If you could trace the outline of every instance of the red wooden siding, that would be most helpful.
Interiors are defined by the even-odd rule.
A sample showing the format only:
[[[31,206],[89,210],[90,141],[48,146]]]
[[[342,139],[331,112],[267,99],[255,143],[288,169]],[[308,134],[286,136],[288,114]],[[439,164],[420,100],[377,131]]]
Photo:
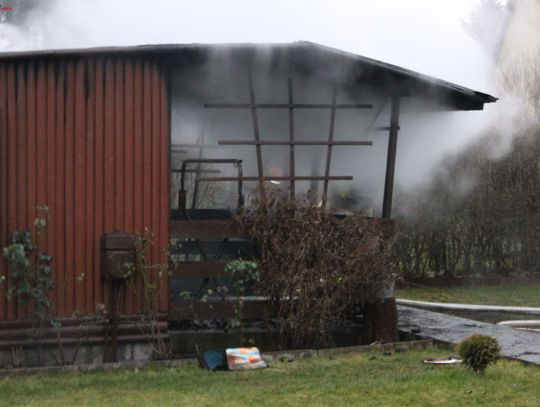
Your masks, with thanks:
[[[164,260],[169,238],[169,116],[166,71],[157,59],[133,56],[93,57],[42,59],[27,61],[13,61],[0,64],[0,247],[5,247],[12,231],[33,227],[37,206],[48,205],[50,217],[49,232],[39,243],[53,256],[54,282],[56,286],[51,296],[58,316],[70,316],[76,311],[90,316],[98,303],[108,303],[108,289],[101,277],[100,263],[101,235],[109,232],[138,233],[147,227],[155,233],[155,243],[151,253],[153,261]],[[6,293],[12,283],[4,259],[0,263],[0,274],[8,277],[0,287],[0,320],[12,320],[30,317],[31,311],[6,298]],[[122,313],[130,314],[140,312],[139,295],[123,293]],[[161,300],[161,312],[167,312],[167,286]]]

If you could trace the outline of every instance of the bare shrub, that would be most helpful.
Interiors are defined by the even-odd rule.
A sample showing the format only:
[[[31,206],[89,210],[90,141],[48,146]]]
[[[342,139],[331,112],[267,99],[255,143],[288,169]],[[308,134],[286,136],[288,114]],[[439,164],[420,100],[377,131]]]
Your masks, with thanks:
[[[407,208],[408,213],[402,213],[399,225],[399,239],[395,246],[394,254],[406,276],[416,276],[473,274],[477,275],[531,273],[540,272],[540,166],[538,160],[540,153],[540,127],[530,125],[511,141],[509,153],[501,157],[493,158],[486,152],[484,141],[444,164],[443,169],[426,190],[418,191],[408,196],[401,196],[400,208]],[[467,186],[458,187],[460,183]]]
[[[238,220],[256,245],[259,252],[260,280],[257,289],[259,293],[269,298],[281,324],[280,329],[283,336],[292,340],[294,347],[319,344],[326,340],[329,322],[379,297],[385,280],[391,279],[394,272],[389,255],[391,241],[385,237],[382,223],[357,215],[340,218],[320,208],[304,203],[292,203],[282,198],[272,198],[263,203],[259,202],[246,209],[238,216]]]

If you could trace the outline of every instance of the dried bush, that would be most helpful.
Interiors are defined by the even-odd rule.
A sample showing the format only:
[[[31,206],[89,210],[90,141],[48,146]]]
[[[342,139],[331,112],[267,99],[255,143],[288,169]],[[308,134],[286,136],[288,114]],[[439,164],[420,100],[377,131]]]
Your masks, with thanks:
[[[498,360],[500,353],[500,347],[496,339],[489,336],[479,334],[470,336],[461,341],[458,348],[459,355],[463,360],[464,365],[478,374],[483,374],[488,365],[493,364]]]
[[[328,326],[331,321],[380,296],[384,281],[392,278],[394,272],[389,255],[391,241],[384,237],[382,224],[359,215],[340,218],[320,208],[304,203],[293,203],[281,198],[271,198],[263,204],[259,202],[246,209],[238,216],[238,220],[257,247],[260,271],[260,281],[256,288],[261,295],[267,296],[280,321],[280,329],[284,338],[290,338],[294,346],[319,345],[327,339]]]
[[[508,154],[497,158],[490,157],[487,144],[495,135],[488,136],[466,152],[443,164],[444,168],[425,191],[416,191],[408,196],[401,195],[398,205],[401,211],[399,226],[399,240],[395,246],[395,256],[406,276],[455,275],[507,275],[540,272],[540,205],[540,174],[538,162],[540,151],[540,127],[528,127],[512,140]]]
[[[396,207],[401,213],[399,236],[394,253],[401,268],[407,276],[459,275],[528,274],[540,272],[540,164],[538,160],[540,150],[540,53],[510,61],[520,61],[500,68],[499,85],[507,100],[498,102],[504,109],[490,131],[486,132],[482,138],[453,157],[447,159],[439,165],[439,170],[427,188],[407,194],[398,194]]]

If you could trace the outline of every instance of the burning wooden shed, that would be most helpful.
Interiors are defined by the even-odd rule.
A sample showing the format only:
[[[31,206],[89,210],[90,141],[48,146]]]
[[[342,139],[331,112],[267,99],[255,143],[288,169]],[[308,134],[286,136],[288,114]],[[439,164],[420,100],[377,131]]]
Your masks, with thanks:
[[[367,204],[358,198],[355,204],[369,206],[373,217],[390,218],[398,133],[400,129],[400,108],[409,100],[429,109],[458,110],[479,110],[496,99],[491,96],[392,65],[307,42],[274,45],[161,45],[8,53],[0,54],[0,245],[5,248],[13,231],[33,228],[37,207],[47,207],[50,220],[47,235],[42,237],[46,252],[52,256],[52,303],[67,332],[76,319],[91,320],[100,304],[111,308],[110,283],[103,278],[102,239],[105,234],[134,234],[150,228],[155,235],[151,261],[165,261],[171,240],[177,243],[170,251],[185,263],[163,286],[159,304],[164,326],[187,312],[177,301],[178,279],[196,276],[207,282],[224,268],[225,252],[234,253],[241,239],[227,228],[227,218],[243,201],[244,194],[263,192],[273,184],[293,199],[315,189],[318,205],[331,207],[335,185],[349,192],[351,181],[366,174],[357,157],[360,150],[378,146],[382,155],[369,154],[378,164],[368,176],[382,182]],[[23,328],[32,326],[32,309],[6,296],[15,283],[2,259],[0,273],[7,278],[0,287],[0,349],[29,343]],[[121,341],[141,341],[141,331],[132,324],[142,309],[135,293],[125,289],[118,299]],[[101,344],[107,328],[90,324],[84,329],[89,343]]]

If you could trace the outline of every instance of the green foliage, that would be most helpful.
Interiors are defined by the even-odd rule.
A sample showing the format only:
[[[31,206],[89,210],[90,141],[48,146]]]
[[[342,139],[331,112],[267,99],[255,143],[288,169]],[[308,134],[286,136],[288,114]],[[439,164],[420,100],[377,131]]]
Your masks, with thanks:
[[[237,295],[244,295],[246,288],[251,284],[260,282],[260,273],[258,265],[256,262],[239,259],[229,262],[225,267],[225,272],[229,273],[230,276],[234,283]]]
[[[242,328],[243,311],[244,301],[243,297],[246,293],[246,289],[255,284],[259,283],[261,277],[258,265],[256,262],[239,259],[229,262],[225,267],[225,272],[229,273],[234,285],[235,302],[234,306],[235,313],[235,317],[229,321],[230,326],[234,328]],[[241,329],[241,337],[243,333]]]
[[[52,304],[49,298],[49,293],[54,287],[51,278],[52,270],[51,266],[52,256],[39,250],[38,245],[34,242],[31,230],[13,231],[9,245],[3,248],[3,255],[6,259],[14,284],[8,289],[8,298],[17,298],[18,302],[23,305],[32,304],[34,317],[39,321],[52,320]],[[46,234],[48,221],[48,207],[38,207],[39,211],[43,212],[44,218],[36,218],[34,223],[37,239]]]
[[[460,342],[458,349],[459,354],[463,361],[464,365],[479,374],[483,374],[488,365],[493,364],[497,361],[500,355],[500,347],[496,339],[485,335],[471,335]]]

